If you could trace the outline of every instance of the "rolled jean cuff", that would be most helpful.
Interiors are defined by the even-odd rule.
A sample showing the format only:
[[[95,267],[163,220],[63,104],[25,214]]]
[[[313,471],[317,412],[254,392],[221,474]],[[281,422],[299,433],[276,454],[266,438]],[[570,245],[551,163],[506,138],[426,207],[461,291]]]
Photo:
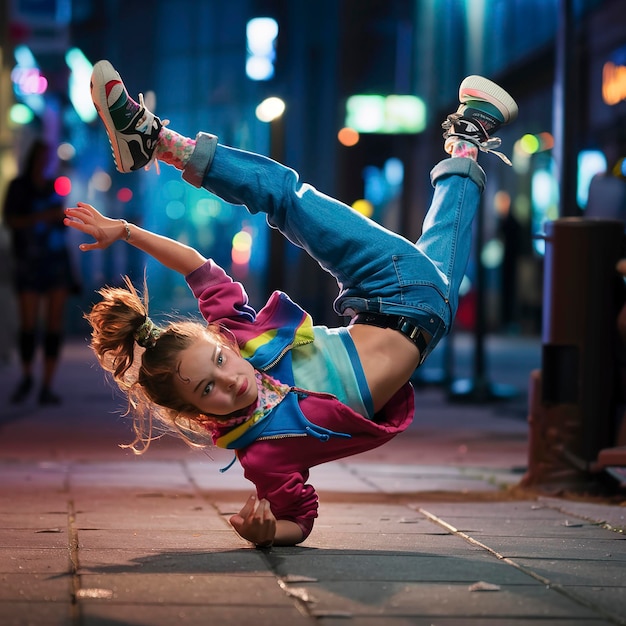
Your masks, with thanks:
[[[196,145],[190,158],[183,170],[182,175],[183,180],[198,188],[202,187],[202,182],[212,163],[217,145],[218,141],[217,136],[207,133],[201,132],[196,135]]]
[[[447,176],[456,175],[467,177],[475,183],[481,192],[484,190],[486,177],[483,169],[479,166],[477,162],[470,158],[448,158],[439,162],[431,171],[430,176],[433,187],[439,179]]]

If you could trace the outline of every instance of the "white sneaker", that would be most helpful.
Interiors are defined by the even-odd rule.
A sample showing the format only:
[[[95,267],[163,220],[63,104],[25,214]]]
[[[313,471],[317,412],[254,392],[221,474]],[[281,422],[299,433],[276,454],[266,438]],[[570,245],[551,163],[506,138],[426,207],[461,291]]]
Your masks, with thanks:
[[[503,89],[495,83],[481,76],[473,75],[465,78],[462,82],[459,89],[459,99],[461,103],[456,112],[448,116],[441,126],[446,130],[443,136],[447,139],[455,137],[467,140],[478,146],[481,151],[495,153],[507,164],[511,164],[506,156],[493,150],[501,145],[501,138],[491,136],[502,126],[514,121],[518,114],[518,108],[514,99]],[[448,151],[448,141],[446,141],[446,151]]]
[[[142,94],[139,94],[139,103],[135,102],[129,95],[119,74],[108,61],[103,60],[95,64],[91,79],[91,96],[97,111],[105,126],[112,149],[117,170],[126,173],[145,167],[152,162],[162,126],[161,120],[145,108]]]

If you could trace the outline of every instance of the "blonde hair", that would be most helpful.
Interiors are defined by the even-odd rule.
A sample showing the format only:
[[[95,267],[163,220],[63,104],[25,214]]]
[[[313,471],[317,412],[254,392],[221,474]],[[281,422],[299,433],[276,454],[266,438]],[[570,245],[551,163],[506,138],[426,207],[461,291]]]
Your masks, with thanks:
[[[198,409],[182,400],[173,382],[178,375],[179,354],[207,334],[218,343],[236,349],[236,342],[227,336],[217,327],[190,320],[172,321],[162,328],[157,327],[148,316],[148,291],[144,282],[143,298],[128,277],[124,277],[125,287],[105,287],[97,292],[102,298],[85,317],[91,325],[91,346],[102,368],[109,373],[128,400],[128,413],[133,419],[134,442],[121,446],[130,448],[137,454],[145,453],[152,440],[168,432],[180,436],[190,445],[203,446],[212,442],[206,425],[212,418],[199,413]]]

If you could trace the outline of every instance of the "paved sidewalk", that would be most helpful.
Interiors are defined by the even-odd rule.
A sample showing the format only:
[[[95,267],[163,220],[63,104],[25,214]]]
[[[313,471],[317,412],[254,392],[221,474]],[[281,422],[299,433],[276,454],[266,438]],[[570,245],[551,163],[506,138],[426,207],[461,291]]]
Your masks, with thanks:
[[[439,386],[419,387],[417,418],[409,431],[378,450],[313,469],[311,480],[321,494],[320,516],[309,539],[300,547],[253,550],[232,531],[227,521],[252,490],[237,465],[222,474],[219,470],[231,461],[231,452],[215,450],[210,457],[169,438],[158,441],[144,457],[136,457],[116,445],[129,439],[128,425],[120,415],[120,404],[84,345],[74,342],[67,347],[57,390],[66,398],[62,406],[42,409],[31,403],[18,408],[2,405],[0,424],[0,625],[112,626],[126,624],[153,626],[178,624],[363,626],[544,624],[552,626],[626,624],[626,510],[618,500],[552,498],[515,490],[526,463],[525,385],[531,368],[538,366],[538,344],[520,339],[505,339],[489,345],[491,369],[521,392],[517,399],[505,403],[473,404],[448,403]],[[18,378],[14,364],[0,368],[0,395],[4,399]],[[471,354],[467,338],[458,337],[458,375],[467,375]]]

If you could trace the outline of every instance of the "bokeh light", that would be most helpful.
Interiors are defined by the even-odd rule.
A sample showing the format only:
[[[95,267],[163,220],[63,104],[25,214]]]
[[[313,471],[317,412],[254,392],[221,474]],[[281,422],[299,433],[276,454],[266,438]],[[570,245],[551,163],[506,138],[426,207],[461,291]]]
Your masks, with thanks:
[[[119,189],[116,195],[118,201],[123,203],[127,203],[132,199],[133,195],[132,189],[125,187]]]
[[[269,97],[261,102],[256,109],[256,117],[263,122],[270,122],[280,117],[284,112],[286,107],[284,101],[277,97]]]
[[[60,176],[55,179],[54,184],[54,188],[56,193],[61,196],[64,197],[68,196],[71,192],[72,187],[70,179],[66,176]]]
[[[345,127],[339,130],[337,137],[339,142],[343,145],[347,147],[351,147],[355,145],[359,142],[360,136],[358,132],[354,129],[349,127]]]
[[[374,208],[371,202],[365,199],[359,199],[352,204],[352,208],[359,213],[366,217],[371,218],[374,212]]]

